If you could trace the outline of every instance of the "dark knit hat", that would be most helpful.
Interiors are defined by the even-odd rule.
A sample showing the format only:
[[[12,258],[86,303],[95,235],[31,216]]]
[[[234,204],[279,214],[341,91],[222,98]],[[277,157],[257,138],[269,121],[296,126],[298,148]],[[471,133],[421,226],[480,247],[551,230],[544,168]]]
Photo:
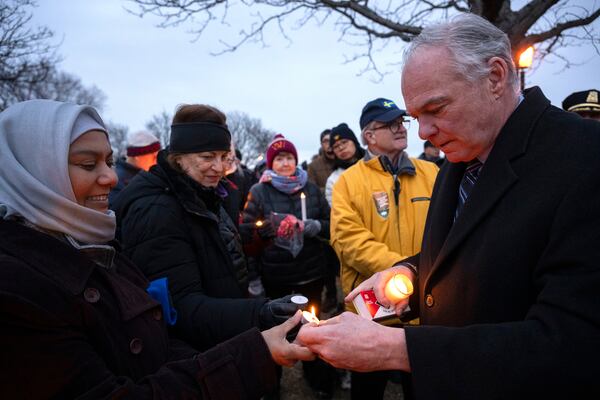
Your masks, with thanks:
[[[351,129],[350,129],[346,123],[342,123],[332,129],[331,132],[330,141],[329,143],[331,148],[333,148],[334,144],[338,141],[342,139],[347,139],[353,141],[355,145],[359,146],[358,141],[355,135]]]
[[[279,153],[284,152],[291,153],[294,157],[296,161],[296,164],[298,164],[298,160],[297,151],[293,143],[288,140],[281,134],[277,134],[272,142],[268,145],[266,153],[267,163],[267,168],[272,169],[273,160]]]
[[[565,99],[562,104],[564,110],[572,112],[600,112],[600,100],[599,91],[595,89],[587,90],[573,93],[566,98]]]
[[[156,136],[151,133],[147,131],[138,131],[128,136],[127,151],[127,156],[134,157],[152,153],[157,152],[161,149],[160,141]]]
[[[371,101],[366,104],[363,109],[360,118],[360,125],[361,131],[368,124],[373,121],[387,123],[395,120],[402,116],[407,115],[406,111],[398,108],[394,101],[383,98],[378,98]]]
[[[424,142],[424,149],[428,148],[429,147],[435,147],[433,148],[437,147],[431,143],[431,142],[427,140],[427,141]]]
[[[323,141],[323,139],[326,135],[331,134],[331,130],[329,129],[325,129],[325,130],[321,132],[320,137],[320,141]]]
[[[226,125],[209,122],[195,122],[193,123],[179,123],[171,125],[171,131],[169,152],[174,153],[192,153],[214,151],[229,151],[231,147],[231,135]]]

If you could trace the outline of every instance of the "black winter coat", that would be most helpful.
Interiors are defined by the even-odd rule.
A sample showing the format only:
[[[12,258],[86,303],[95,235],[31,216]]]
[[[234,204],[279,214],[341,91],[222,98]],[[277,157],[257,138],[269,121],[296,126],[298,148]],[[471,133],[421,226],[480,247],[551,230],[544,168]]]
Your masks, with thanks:
[[[240,165],[235,172],[226,177],[229,184],[227,188],[228,192],[228,196],[224,199],[223,206],[234,223],[238,227],[241,214],[245,205],[250,189],[257,181],[251,171]]]
[[[538,87],[524,91],[525,98],[505,123],[458,218],[454,221],[459,186],[467,163],[446,163],[436,181],[427,219],[421,253],[411,259],[419,267],[419,278],[411,308],[420,308],[420,327],[406,327],[406,342],[412,373],[415,398],[428,400],[447,399],[600,399],[599,361],[600,352],[600,159],[595,152],[581,152],[581,149],[600,149],[600,123],[558,109],[550,104]]]
[[[190,178],[172,169],[167,163],[164,151],[159,153],[158,162],[149,172],[141,172],[119,196],[115,208],[119,229],[119,237],[126,253],[143,271],[151,279],[167,277],[178,318],[173,332],[199,349],[205,349],[259,324],[259,311],[265,300],[247,298],[247,271],[239,237],[230,219],[220,205],[220,201],[213,191],[204,190]]]
[[[169,340],[160,305],[145,292],[149,282],[132,263],[117,253],[111,269],[96,265],[89,257],[64,241],[14,222],[0,220],[0,341],[2,348],[0,359],[0,399],[99,399],[108,398],[131,399],[198,399],[203,398],[256,399],[274,386],[276,378],[275,367],[267,347],[258,330],[251,330],[202,354],[181,341]]]
[[[271,243],[264,248],[261,255],[257,258],[250,258],[248,263],[256,263],[256,265],[250,265],[250,269],[255,269],[262,278],[263,282],[272,285],[302,285],[322,278],[326,275],[325,245],[328,247],[330,208],[319,188],[311,182],[307,182],[303,190],[291,195],[281,192],[273,187],[271,183],[258,183],[251,188],[247,203],[243,213],[243,224],[253,223],[258,220],[269,218],[271,212],[286,214],[292,214],[301,220],[301,203],[300,196],[303,191],[306,199],[307,218],[317,220],[321,223],[321,230],[318,236],[313,238],[304,237],[304,246],[300,253],[294,258],[289,251],[278,247]]]

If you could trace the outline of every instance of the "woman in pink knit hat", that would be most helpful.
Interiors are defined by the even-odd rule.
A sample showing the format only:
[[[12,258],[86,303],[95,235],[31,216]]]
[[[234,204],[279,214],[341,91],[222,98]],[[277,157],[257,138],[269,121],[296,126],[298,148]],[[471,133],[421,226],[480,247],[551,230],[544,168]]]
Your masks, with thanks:
[[[259,254],[248,259],[249,265],[250,287],[259,288],[263,287],[268,297],[275,298],[293,293],[301,293],[309,299],[309,307],[314,306],[317,312],[321,309],[321,295],[326,271],[324,253],[329,237],[329,220],[330,208],[319,188],[307,180],[307,172],[298,167],[297,151],[293,143],[279,133],[269,145],[266,152],[267,168],[261,177],[260,182],[252,187],[243,214],[243,224],[254,224],[258,221],[268,221],[273,213],[288,215],[288,219],[303,220],[303,248],[295,255],[288,250],[276,245],[276,241],[268,240],[276,236],[273,228],[262,229],[258,232],[267,243]],[[332,368],[318,362],[304,363],[305,376],[318,398],[330,398],[333,390],[334,377]],[[305,206],[301,207],[303,194]]]

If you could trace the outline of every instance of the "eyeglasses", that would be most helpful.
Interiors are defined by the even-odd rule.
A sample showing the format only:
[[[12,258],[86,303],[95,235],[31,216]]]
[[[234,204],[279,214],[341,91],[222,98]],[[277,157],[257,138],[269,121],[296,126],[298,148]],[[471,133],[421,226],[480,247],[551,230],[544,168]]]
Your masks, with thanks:
[[[333,150],[336,151],[341,150],[341,149],[346,147],[350,141],[351,140],[345,139],[340,139],[342,140],[338,140],[333,146]]]
[[[389,128],[390,131],[394,134],[398,133],[400,130],[402,125],[407,130],[410,126],[410,120],[408,119],[402,119],[400,120],[396,120],[384,125],[374,128],[370,129],[374,131],[376,130]]]

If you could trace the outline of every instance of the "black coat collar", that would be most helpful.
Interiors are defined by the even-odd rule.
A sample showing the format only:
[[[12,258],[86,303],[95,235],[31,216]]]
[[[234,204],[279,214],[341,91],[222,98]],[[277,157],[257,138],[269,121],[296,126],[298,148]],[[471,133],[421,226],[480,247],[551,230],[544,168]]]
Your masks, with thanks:
[[[81,254],[70,245],[49,235],[24,226],[15,221],[0,220],[0,248],[8,254],[25,262],[40,273],[54,281],[59,285],[75,295],[82,293],[89,278],[96,266],[93,261]],[[41,251],[30,251],[35,248]]]

